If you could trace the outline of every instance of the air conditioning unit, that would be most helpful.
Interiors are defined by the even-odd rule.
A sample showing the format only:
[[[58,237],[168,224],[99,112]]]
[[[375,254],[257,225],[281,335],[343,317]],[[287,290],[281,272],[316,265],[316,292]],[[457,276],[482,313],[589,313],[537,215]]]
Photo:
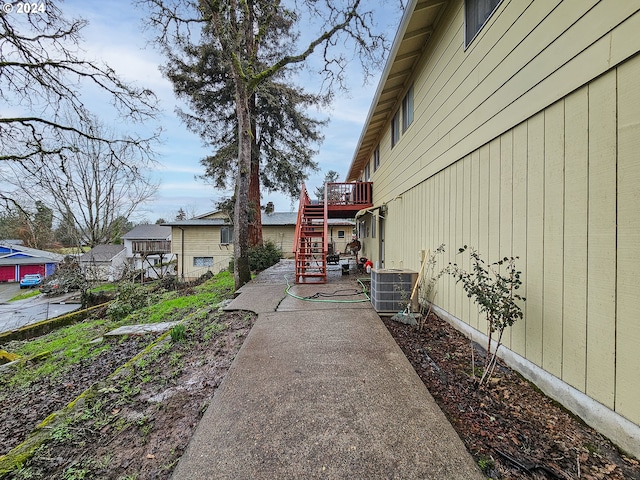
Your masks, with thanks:
[[[371,271],[371,281],[370,294],[371,302],[375,310],[379,313],[387,313],[394,314],[404,310],[409,302],[413,288],[417,279],[418,273],[412,270],[398,269],[379,269],[373,268]],[[418,304],[416,296],[411,307],[412,311],[417,311]]]

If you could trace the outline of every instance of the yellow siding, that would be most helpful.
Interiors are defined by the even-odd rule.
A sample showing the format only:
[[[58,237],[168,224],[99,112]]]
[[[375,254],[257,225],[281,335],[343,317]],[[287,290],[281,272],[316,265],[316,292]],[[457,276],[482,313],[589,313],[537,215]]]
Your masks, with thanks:
[[[503,2],[496,13],[466,51],[461,48],[464,14],[463,1],[451,1],[441,21],[442,29],[437,29],[428,45],[414,85],[416,120],[394,148],[390,151],[388,128],[381,143],[382,167],[371,177],[374,182],[385,179],[375,190],[376,198],[392,197],[423,181],[482,145],[535,114],[542,105],[550,105],[633,54],[640,39],[640,5],[635,2],[615,2],[576,0],[533,2]],[[393,157],[401,158],[405,168],[389,168],[397,165]]]
[[[520,289],[520,295],[528,299],[527,282],[528,277],[527,266],[527,177],[528,173],[527,162],[528,131],[527,124],[523,123],[513,129],[513,224],[512,228],[513,236],[512,256],[518,256],[517,267],[522,273],[522,277],[524,284]],[[511,329],[512,344],[511,348],[521,355],[526,356],[526,335],[528,320],[526,314],[523,319],[518,321]]]
[[[293,249],[295,230],[295,225],[279,226],[263,226],[263,241],[271,241],[282,250],[283,256],[285,258],[293,258]]]
[[[472,215],[472,190],[471,186],[472,178],[472,155],[467,155],[462,161],[464,173],[463,184],[463,210],[462,214],[463,220],[463,235],[459,242],[461,246],[470,241],[471,235],[471,231],[472,219],[476,219]],[[456,287],[460,292],[462,300],[462,312],[459,318],[463,318],[472,325],[474,323],[471,319],[471,308],[476,309],[471,304],[471,300],[467,297],[462,288]],[[465,256],[462,264],[467,270],[469,266],[468,257]],[[447,246],[448,249],[453,249],[455,254],[455,246]]]
[[[498,249],[495,255],[490,255],[492,259],[512,256],[512,225],[513,195],[512,187],[513,183],[513,136],[511,131],[501,136],[500,141],[500,172],[498,176],[499,183],[499,196],[498,200],[499,206],[499,219],[498,223],[499,233],[499,242]],[[504,335],[503,342],[508,348],[511,347],[511,328]],[[494,171],[491,175],[498,175]]]
[[[177,275],[187,279],[196,278],[210,271],[215,273],[228,268],[229,262],[233,255],[233,245],[223,245],[219,243],[220,237],[220,226],[199,226],[197,227],[184,227],[184,231],[173,226],[172,231],[172,253],[177,255]],[[212,257],[213,266],[194,266],[194,257]]]
[[[565,196],[564,215],[564,252],[563,265],[564,269],[563,296],[563,338],[571,338],[571,341],[563,341],[563,371],[562,378],[569,384],[583,392],[585,391],[587,323],[587,239],[588,187],[588,88],[584,87],[565,99],[565,161],[564,192]]]
[[[637,349],[640,344],[640,322],[638,318],[640,310],[640,295],[638,295],[638,272],[640,272],[640,257],[638,253],[640,242],[640,92],[637,87],[640,76],[640,58],[636,57],[628,64],[618,68],[618,201],[617,276],[616,389],[616,410],[633,422],[640,425],[640,413],[638,406],[640,395],[640,383],[637,376],[640,371],[640,356]]]
[[[234,248],[232,244],[220,244],[220,232],[221,226],[185,226],[181,228],[172,227],[172,253],[177,255],[177,275],[188,280],[196,278],[208,272],[217,273],[228,268],[230,262],[234,254]],[[263,239],[273,241],[278,247],[282,247],[285,254],[293,249],[293,241],[295,226],[263,226]],[[193,264],[196,257],[211,257],[213,266],[197,266]],[[351,232],[351,227],[344,227],[350,236]]]
[[[450,228],[449,230],[451,216],[450,205],[450,178],[451,168],[440,173],[439,175],[441,182],[441,192],[440,217],[442,220],[442,226],[441,237],[446,245],[452,245],[450,237]],[[451,291],[451,278],[447,277],[443,280],[442,293],[442,302],[446,304],[451,308],[450,289]]]
[[[543,279],[544,271],[543,243],[544,187],[544,114],[540,113],[528,121],[527,180],[527,234],[526,238],[527,248],[526,264],[527,274],[527,298],[525,314],[527,318],[526,329],[526,357],[537,365],[542,366]]]
[[[481,172],[480,157],[480,152],[476,151],[471,154],[471,186],[470,195],[471,222],[469,240],[464,243],[470,247],[478,248],[480,236],[479,235],[480,213],[479,205],[480,203],[480,176]],[[476,304],[471,303],[470,310],[469,324],[479,330],[480,326],[484,326],[484,322],[481,321]],[[466,271],[470,271],[471,267],[469,258],[466,254],[464,257],[465,261],[461,262]],[[450,248],[456,248],[454,245]]]
[[[586,385],[588,394],[610,408],[614,407],[615,369],[615,313],[616,217],[616,72],[612,71],[606,75],[594,80],[589,87],[589,187],[588,210],[588,309],[587,332],[587,372]]]
[[[559,378],[562,374],[563,285],[564,218],[563,214],[564,200],[564,102],[560,101],[545,110],[544,193],[543,203],[544,213],[544,228],[543,251],[544,265],[543,290],[543,368]]]
[[[457,248],[465,244],[476,248],[487,262],[518,255],[517,267],[522,271],[525,318],[508,331],[504,340],[507,347],[632,421],[640,425],[640,356],[637,352],[640,341],[640,298],[636,287],[640,261],[640,85],[640,3],[589,0],[503,1],[495,14],[466,51],[462,48],[463,0],[452,0],[433,34],[414,77],[415,121],[391,150],[388,128],[380,143],[381,166],[373,175],[375,205],[390,202],[386,220],[386,267],[420,268],[419,252],[446,243],[447,254],[440,259],[440,268],[452,261],[469,270],[468,256],[457,256]],[[438,284],[437,304],[481,332],[486,332],[486,321],[449,276]]]
[[[488,224],[488,243],[486,251],[491,262],[501,258],[500,249],[500,198],[501,176],[501,142],[499,137],[490,143],[489,176],[488,216],[487,220]]]
[[[456,197],[455,222],[456,226],[455,239],[454,243],[449,246],[449,258],[453,260],[457,248],[464,246],[465,230],[465,218],[464,211],[468,210],[464,208],[465,192],[465,161],[457,162],[455,169],[456,175]],[[464,315],[465,302],[468,306],[467,298],[462,289],[458,288],[454,282],[452,289],[455,295],[455,307],[454,314],[461,319]]]
[[[434,249],[445,241],[449,253],[439,262],[441,267],[452,261],[469,270],[469,261],[455,253],[464,244],[477,248],[485,260],[492,261],[516,254],[525,284],[520,292],[526,298],[525,317],[506,334],[505,344],[559,378],[636,422],[640,416],[637,400],[640,388],[635,380],[640,363],[636,352],[640,337],[637,315],[640,302],[634,288],[639,265],[635,258],[640,239],[640,216],[637,208],[640,198],[640,162],[637,155],[640,133],[640,93],[634,90],[634,80],[640,72],[640,56],[552,105],[406,193],[400,202],[391,202],[386,224],[402,247],[388,246],[387,258],[391,265],[419,269],[420,261],[416,251]],[[449,276],[440,282],[436,303],[486,334],[486,322]],[[620,228],[616,237],[616,217]]]

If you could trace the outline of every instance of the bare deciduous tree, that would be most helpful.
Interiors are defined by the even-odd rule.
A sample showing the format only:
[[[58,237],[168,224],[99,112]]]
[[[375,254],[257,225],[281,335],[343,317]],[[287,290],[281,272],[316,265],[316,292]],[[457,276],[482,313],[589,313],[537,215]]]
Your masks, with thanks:
[[[109,96],[114,106],[121,115],[133,121],[147,120],[155,116],[156,100],[152,92],[124,83],[110,67],[85,60],[81,57],[80,32],[88,23],[81,19],[65,19],[54,0],[43,0],[38,4],[44,7],[28,13],[0,13],[0,161],[12,161],[37,167],[44,162],[58,162],[60,156],[74,148],[67,141],[69,134],[104,144],[103,148],[111,150],[113,159],[119,161],[118,155],[131,147],[147,155],[151,154],[150,147],[157,134],[151,134],[147,138],[126,134],[115,137],[102,137],[93,128],[93,121],[81,95],[83,87],[93,87]]]
[[[35,169],[30,163],[9,162],[0,173],[0,180],[16,187],[11,196],[23,198],[36,192],[41,202],[57,214],[59,224],[68,232],[76,232],[76,244],[86,244],[92,247],[112,240],[121,227],[122,219],[126,219],[144,202],[152,197],[158,187],[146,175],[144,158],[136,157],[137,151],[133,146],[126,144],[108,144],[75,133],[64,135],[69,145],[74,145],[73,150],[66,150],[59,163],[44,162]],[[104,138],[110,138],[105,128],[94,125],[93,129]]]

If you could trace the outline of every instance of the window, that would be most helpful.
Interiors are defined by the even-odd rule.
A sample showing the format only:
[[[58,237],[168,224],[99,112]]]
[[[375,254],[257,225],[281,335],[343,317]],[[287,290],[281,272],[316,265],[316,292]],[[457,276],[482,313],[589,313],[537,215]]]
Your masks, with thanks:
[[[343,230],[338,230],[338,238],[340,239],[344,239],[345,237],[345,231]]]
[[[376,237],[376,218],[377,217],[373,216],[371,218],[371,237],[374,238]]]
[[[364,181],[367,182],[370,180],[370,163],[367,163],[364,169]]]
[[[233,227],[231,226],[223,226],[220,230],[220,243],[223,244],[228,244],[233,243]]]
[[[380,164],[380,157],[379,146],[376,146],[376,147],[373,154],[373,164],[374,172],[379,168]]]
[[[400,134],[399,123],[400,111],[397,111],[392,120],[391,127],[391,147],[393,148],[397,143],[399,139]]]
[[[493,12],[494,12],[501,0],[465,0],[465,48],[471,43],[477,34],[482,28]]]
[[[413,121],[414,117],[414,107],[413,90],[413,86],[411,86],[403,99],[402,106],[402,132],[404,133]]]
[[[213,257],[194,257],[193,259],[193,263],[194,267],[213,267]]]

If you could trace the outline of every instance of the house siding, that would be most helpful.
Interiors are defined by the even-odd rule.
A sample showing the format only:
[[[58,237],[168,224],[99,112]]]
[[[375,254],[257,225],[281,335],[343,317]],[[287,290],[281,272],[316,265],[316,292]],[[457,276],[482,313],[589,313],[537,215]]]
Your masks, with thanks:
[[[448,251],[440,261],[442,266],[459,261],[468,268],[468,261],[454,253],[464,243],[477,248],[484,258],[491,261],[516,254],[524,278],[525,318],[514,326],[505,340],[505,346],[635,423],[640,423],[640,384],[635,381],[640,364],[636,346],[640,343],[640,326],[636,319],[640,301],[633,287],[638,265],[633,249],[640,245],[640,216],[637,212],[640,180],[640,162],[636,154],[640,135],[640,96],[631,79],[640,72],[640,57],[636,57],[550,106],[402,195],[401,200],[389,202],[387,268],[420,268],[421,252],[445,242]],[[487,331],[484,320],[450,276],[439,283],[436,304],[486,335]]]
[[[177,255],[177,275],[186,279],[194,279],[210,271],[215,274],[229,267],[229,263],[233,256],[233,244],[220,244],[220,226],[203,226],[184,228],[172,227],[172,254]],[[194,267],[194,257],[213,257],[213,267]],[[182,250],[184,244],[184,253]]]
[[[433,35],[413,79],[415,109],[414,122],[391,150],[389,127],[380,141],[381,166],[373,174],[375,205],[387,204],[385,267],[419,269],[423,253],[445,243],[448,251],[438,259],[441,267],[453,261],[468,269],[469,260],[455,252],[464,244],[477,248],[484,259],[494,261],[505,256],[516,256],[525,281],[520,293],[527,298],[524,317],[506,333],[505,346],[633,423],[640,426],[640,383],[636,381],[640,363],[636,345],[640,344],[639,299],[635,286],[639,262],[636,248],[640,243],[640,158],[640,89],[637,82],[640,77],[640,4],[633,2],[563,1],[504,1],[465,52],[463,48],[463,1],[451,1]],[[486,322],[452,277],[444,277],[439,283],[435,304],[480,332],[487,334]],[[374,240],[363,247],[380,253]]]
[[[295,225],[269,226],[263,225],[263,241],[272,241],[276,246],[282,250],[282,258],[294,258],[293,249]]]
[[[448,166],[536,113],[597,77],[635,53],[640,39],[640,16],[637,2],[599,2],[578,0],[566,1],[503,2],[467,50],[463,50],[460,43],[464,22],[463,1],[452,1],[430,41],[414,82],[415,120],[391,151],[389,128],[380,140],[381,166],[371,177],[376,184],[374,200],[391,198]],[[398,168],[394,158],[403,158],[403,168]]]

